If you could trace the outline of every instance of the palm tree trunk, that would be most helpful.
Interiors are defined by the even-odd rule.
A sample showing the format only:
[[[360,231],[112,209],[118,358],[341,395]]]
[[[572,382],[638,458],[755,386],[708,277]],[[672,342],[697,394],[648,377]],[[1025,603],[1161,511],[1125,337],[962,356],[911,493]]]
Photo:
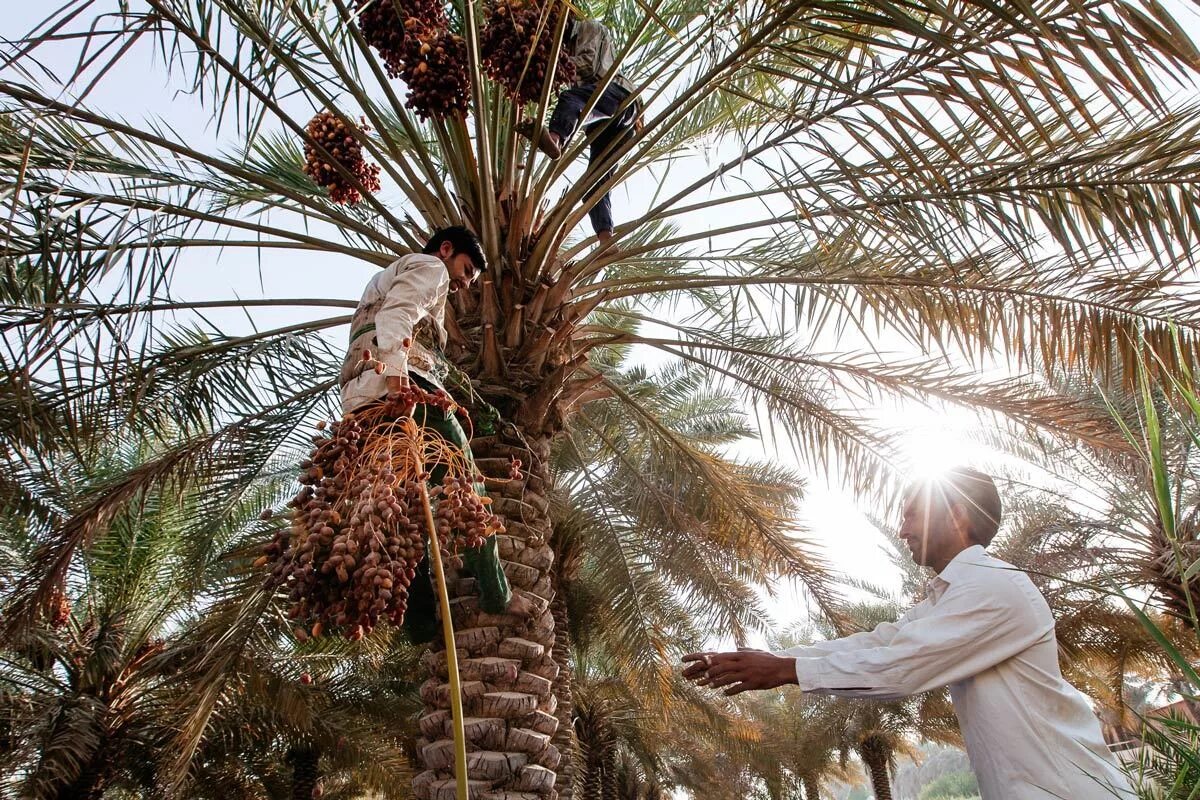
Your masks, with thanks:
[[[61,710],[53,725],[51,734],[41,746],[41,763],[38,768],[39,772],[47,771],[55,775],[55,779],[49,781],[43,795],[58,800],[100,800],[109,783],[111,763],[109,746],[109,729],[99,720],[89,714],[75,715],[71,713],[81,707],[77,702]],[[86,733],[93,735],[100,741],[100,746],[86,756],[72,779],[68,770],[54,768],[63,766],[59,759],[61,755],[72,750],[73,739],[91,737],[80,737],[79,725],[87,725]]]
[[[104,774],[105,770],[100,763],[94,761],[85,768],[74,782],[59,789],[56,794],[57,800],[100,800],[105,792],[107,781]]]
[[[319,778],[319,760],[320,754],[317,748],[306,745],[295,748],[291,751],[292,775],[291,800],[313,800]]]
[[[892,795],[888,770],[888,755],[886,749],[871,742],[868,742],[858,748],[861,757],[868,770],[872,784],[875,800],[892,800]]]
[[[602,782],[601,781],[602,770],[595,765],[589,763],[584,766],[584,773],[580,781],[579,792],[580,790],[581,800],[603,800]]]
[[[551,530],[546,499],[548,440],[534,443],[535,453],[515,442],[491,436],[473,440],[472,448],[493,502],[492,510],[504,518],[507,530],[499,541],[499,552],[513,593],[524,593],[538,608],[531,618],[489,614],[480,609],[474,581],[451,570],[447,577],[452,603],[461,678],[468,752],[468,776],[474,791],[523,792],[549,798],[555,796],[556,771],[562,756],[552,740],[559,726],[553,683],[561,672],[554,659],[555,621],[548,605],[553,596],[549,572],[554,555],[547,543]],[[423,660],[431,676],[420,688],[426,709],[420,721],[422,737],[417,746],[426,770],[413,779],[413,792],[418,800],[454,800],[453,741],[450,725],[450,700],[444,645],[439,640]],[[508,477],[513,457],[528,466],[519,480]]]
[[[603,800],[603,762],[602,749],[594,743],[590,747],[581,736],[581,765],[583,770],[578,782],[578,793],[581,800]],[[590,740],[595,737],[585,737]]]
[[[557,774],[556,789],[561,800],[574,800],[578,770],[579,748],[573,723],[574,707],[572,692],[573,670],[571,663],[568,610],[556,571],[552,576],[555,594],[549,607],[554,618],[556,635],[552,655],[560,671],[552,689],[558,700],[557,718],[560,725],[552,740],[564,758]]]
[[[584,707],[575,719],[577,738],[581,755],[582,774],[578,781],[578,792],[580,800],[617,800],[619,792],[616,738],[608,722],[606,709],[603,704],[598,707]]]
[[[601,800],[618,800],[619,795],[618,788],[618,769],[615,745],[610,743],[605,752],[602,761],[601,784]]]
[[[1194,584],[1183,580],[1185,565],[1181,564],[1175,545],[1168,539],[1162,524],[1157,523],[1151,533],[1150,552],[1145,563],[1145,570],[1167,612],[1186,623],[1191,621],[1192,609],[1200,609],[1200,592]],[[1185,532],[1178,546],[1186,555],[1184,560],[1188,563],[1195,558],[1196,544]]]
[[[819,783],[815,776],[811,775],[805,775],[802,779],[804,790],[804,800],[820,800],[820,796]]]

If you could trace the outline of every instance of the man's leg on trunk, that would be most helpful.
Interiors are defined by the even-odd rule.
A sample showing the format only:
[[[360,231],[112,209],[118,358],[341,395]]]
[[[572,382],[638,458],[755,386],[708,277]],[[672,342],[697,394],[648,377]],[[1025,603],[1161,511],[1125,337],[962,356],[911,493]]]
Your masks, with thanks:
[[[580,121],[580,116],[595,86],[585,85],[569,88],[560,93],[547,125],[541,131],[536,143],[539,149],[553,160],[559,158],[563,148],[577,129]],[[532,139],[534,135],[535,127],[532,120],[525,120],[517,126],[517,132]]]
[[[631,107],[623,112],[620,117],[610,119],[592,141],[589,159],[589,172],[585,173],[584,180],[592,180],[590,173],[603,164],[612,164],[617,150],[633,135],[632,122],[635,110]],[[589,219],[603,249],[607,249],[615,228],[612,212],[611,192],[606,190],[603,195],[589,210]],[[614,170],[610,167],[592,186],[583,197],[583,202],[587,203],[593,198],[602,185],[611,178]]]
[[[504,613],[512,597],[510,588],[500,562],[495,536],[487,538],[483,547],[465,549],[461,554],[466,570],[476,579],[481,598],[481,607],[490,613]],[[463,453],[472,474],[476,471],[469,440],[454,414],[429,407],[421,407],[426,411],[419,417],[414,413],[415,421],[435,431]],[[445,473],[445,468],[438,467],[431,470],[430,485],[439,485]],[[475,483],[475,490],[481,497],[487,495],[483,483]]]

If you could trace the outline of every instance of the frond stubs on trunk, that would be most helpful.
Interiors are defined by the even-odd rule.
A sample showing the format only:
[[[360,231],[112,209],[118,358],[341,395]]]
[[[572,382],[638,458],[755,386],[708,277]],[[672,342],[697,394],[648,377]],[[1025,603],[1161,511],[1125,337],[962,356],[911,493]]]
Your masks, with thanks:
[[[549,531],[545,500],[530,489],[545,480],[532,478],[538,463],[530,452],[485,437],[472,443],[480,467],[498,490],[492,508],[508,520],[509,532],[498,540],[499,553],[514,594],[521,593],[531,600],[534,615],[524,620],[508,614],[489,614],[479,608],[475,580],[460,575],[448,578],[463,680],[464,726],[468,744],[468,778],[481,790],[503,798],[505,792],[524,792],[553,798],[556,774],[562,755],[551,740],[558,727],[553,683],[560,671],[552,656],[555,639],[549,572],[554,558],[546,542]],[[421,689],[427,710],[420,720],[423,738],[418,747],[427,770],[413,784],[418,800],[435,800],[452,787],[452,743],[448,726],[449,688],[444,682],[444,653],[433,651],[423,661],[432,674]],[[535,465],[518,480],[510,478],[509,465],[515,452],[523,462]]]

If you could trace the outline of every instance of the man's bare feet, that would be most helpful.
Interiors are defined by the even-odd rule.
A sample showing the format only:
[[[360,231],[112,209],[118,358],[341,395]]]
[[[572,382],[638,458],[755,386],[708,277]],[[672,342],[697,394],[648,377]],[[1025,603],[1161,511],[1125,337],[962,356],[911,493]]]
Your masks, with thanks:
[[[597,233],[598,243],[597,254],[611,255],[614,251],[616,246],[611,243],[614,237],[613,231],[601,231]]]
[[[552,160],[558,159],[561,155],[561,148],[557,135],[542,127],[537,140],[537,147]],[[527,119],[520,122],[515,128],[516,132],[528,139],[533,139],[536,125],[534,120]]]

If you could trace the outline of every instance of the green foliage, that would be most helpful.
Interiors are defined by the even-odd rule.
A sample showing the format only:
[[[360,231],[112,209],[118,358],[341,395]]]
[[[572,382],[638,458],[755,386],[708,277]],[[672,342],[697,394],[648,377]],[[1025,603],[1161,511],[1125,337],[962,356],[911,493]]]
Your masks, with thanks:
[[[1132,769],[1140,797],[1144,800],[1196,800],[1200,795],[1200,728],[1186,721],[1175,719],[1149,721],[1143,728],[1143,746]]]
[[[958,772],[941,776],[930,783],[920,793],[919,800],[969,800],[978,796],[979,790],[977,780],[972,772]]]
[[[1162,370],[1163,363],[1151,353],[1143,353],[1137,363],[1139,393],[1136,416],[1132,421],[1110,405],[1131,446],[1138,451],[1148,472],[1153,500],[1165,542],[1158,556],[1167,564],[1157,600],[1182,623],[1192,641],[1180,643],[1166,626],[1146,612],[1149,605],[1122,592],[1118,594],[1157,643],[1178,674],[1185,702],[1194,708],[1200,697],[1200,679],[1193,659],[1186,653],[1200,637],[1200,619],[1197,615],[1194,584],[1200,575],[1197,532],[1190,519],[1185,525],[1178,511],[1182,487],[1195,485],[1200,476],[1189,459],[1179,460],[1176,456],[1200,443],[1200,390],[1189,370],[1180,378]],[[1173,717],[1144,719],[1142,734],[1143,746],[1133,768],[1137,788],[1144,800],[1194,800],[1200,796],[1200,729],[1190,720]],[[1153,383],[1165,374],[1164,386]]]
[[[260,578],[246,567],[270,532],[258,512],[277,503],[292,481],[291,471],[271,466],[231,502],[211,507],[213,486],[183,480],[167,488],[144,486],[115,502],[104,524],[96,526],[63,571],[62,596],[67,616],[52,617],[57,608],[35,608],[37,624],[5,639],[0,648],[0,761],[3,793],[39,798],[98,796],[105,791],[142,796],[171,781],[178,753],[170,744],[187,725],[206,687],[211,662],[227,659],[236,678],[220,686],[213,723],[206,727],[187,779],[189,797],[257,798],[291,782],[285,755],[296,747],[318,748],[332,798],[342,791],[390,791],[409,767],[400,743],[415,658],[408,647],[380,642],[352,653],[336,646],[295,648],[279,620],[265,618],[247,641],[212,634],[257,596]],[[127,472],[142,469],[176,446],[176,441],[149,436],[98,443],[79,437],[11,474],[0,516],[0,578],[10,605],[48,533]],[[38,497],[46,515],[23,516],[17,497]],[[317,676],[310,688],[298,683],[302,671]]]
[[[551,508],[559,591],[565,601],[574,668],[572,692],[584,787],[618,771],[629,782],[673,784],[712,792],[716,782],[733,799],[740,784],[721,770],[761,749],[747,734],[747,723],[678,676],[678,656],[701,646],[711,630],[730,630],[738,637],[766,629],[767,618],[754,586],[786,576],[807,559],[792,518],[803,484],[795,474],[767,463],[736,461],[721,455],[721,447],[753,432],[738,398],[709,384],[698,367],[675,363],[654,371],[625,365],[626,352],[596,360],[607,389],[581,406],[553,451],[554,494]]]

